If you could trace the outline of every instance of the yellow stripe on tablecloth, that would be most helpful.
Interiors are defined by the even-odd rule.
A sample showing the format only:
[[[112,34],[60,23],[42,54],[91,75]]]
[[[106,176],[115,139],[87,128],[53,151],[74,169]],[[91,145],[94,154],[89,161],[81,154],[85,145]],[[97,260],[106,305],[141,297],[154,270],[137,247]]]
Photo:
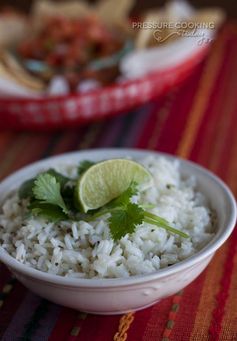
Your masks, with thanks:
[[[177,154],[178,155],[183,158],[187,158],[190,154],[193,146],[195,142],[198,132],[200,126],[205,113],[216,78],[217,78],[221,63],[223,59],[223,42],[224,32],[214,44],[213,48],[202,73],[202,76],[198,90],[194,99],[193,107],[191,108],[190,115],[187,122],[186,126],[184,130],[183,136],[178,147]]]
[[[127,339],[127,332],[129,329],[134,319],[134,313],[132,312],[125,314],[120,318],[118,330],[114,336],[113,340],[116,341],[126,341]]]

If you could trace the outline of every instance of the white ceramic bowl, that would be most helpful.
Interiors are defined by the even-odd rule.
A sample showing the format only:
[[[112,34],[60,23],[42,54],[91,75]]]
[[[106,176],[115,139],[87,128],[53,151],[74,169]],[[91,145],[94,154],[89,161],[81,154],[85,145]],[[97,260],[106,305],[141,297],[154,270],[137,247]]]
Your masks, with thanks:
[[[197,178],[198,189],[206,195],[212,207],[217,213],[218,223],[216,235],[207,246],[193,256],[174,265],[151,274],[134,276],[126,279],[73,279],[45,273],[28,267],[18,262],[0,247],[0,259],[20,281],[28,288],[39,295],[53,302],[79,310],[99,314],[117,314],[133,310],[138,310],[154,304],[160,300],[177,292],[194,280],[206,267],[214,255],[215,251],[222,245],[232,232],[236,221],[236,206],[234,198],[227,186],[217,177],[203,168],[188,161],[180,160],[182,175],[193,175]],[[33,164],[24,168],[5,179],[0,185],[0,200],[2,201],[10,191],[18,187],[25,180],[33,176],[40,171],[51,167],[57,163],[67,162],[71,163],[86,159],[97,161],[103,159],[123,157],[129,156],[136,159],[152,154],[157,155],[161,153],[130,149],[100,149],[71,153],[50,158]],[[172,156],[161,154],[170,159],[175,159]]]

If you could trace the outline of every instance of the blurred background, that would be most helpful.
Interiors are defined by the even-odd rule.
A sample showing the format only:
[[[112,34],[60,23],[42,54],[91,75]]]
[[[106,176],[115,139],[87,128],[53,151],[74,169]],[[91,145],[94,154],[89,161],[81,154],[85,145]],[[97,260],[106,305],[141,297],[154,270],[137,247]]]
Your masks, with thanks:
[[[33,0],[0,0],[0,38],[0,180],[22,167],[44,158],[73,151],[108,148],[136,148],[157,151],[179,156],[202,165],[221,177],[237,197],[237,136],[236,132],[237,120],[237,0],[191,0],[187,2],[151,0],[118,0],[100,0],[100,2],[110,2],[110,15],[106,12],[102,19],[111,21],[120,11],[121,21],[126,29],[122,42],[104,27],[102,20],[96,21],[94,11],[87,26],[81,18],[76,26],[67,18],[62,20],[61,13],[65,14],[60,0],[48,5],[47,11],[42,6],[47,0],[38,0],[39,6],[37,16],[17,14],[7,8],[11,7],[29,14]],[[127,341],[142,340],[184,340],[237,340],[236,314],[237,272],[237,229],[235,229],[234,238],[227,243],[204,275],[183,292],[144,311],[138,312],[128,332],[124,328]],[[123,328],[123,316],[97,317],[93,315],[84,316],[81,321],[77,311],[64,309],[31,293],[12,277],[7,269],[0,265],[0,340],[78,340],[75,328],[79,334],[79,340],[94,341],[98,334],[101,340],[118,340],[117,336]],[[176,36],[161,43],[150,29],[131,30],[132,25],[131,18],[136,22],[160,22],[164,19],[176,23],[180,19],[190,23],[205,22],[209,28],[203,29],[195,39],[194,34]],[[115,77],[103,65],[97,74],[90,72],[82,77],[80,73],[90,64],[91,60],[98,61],[98,47],[101,43],[102,59],[105,52],[115,60]],[[21,32],[17,27],[21,28],[24,34],[21,43],[22,58],[14,44],[6,48],[1,43]],[[67,85],[75,75],[66,71],[77,71],[76,86],[72,90]],[[55,67],[54,53],[62,53],[60,68]],[[59,18],[45,24],[47,13],[54,16],[57,11]],[[33,30],[34,23],[40,23],[43,27],[43,33]],[[132,8],[125,9],[126,17],[119,6],[125,6],[132,2]],[[87,86],[87,93],[76,87],[84,82]],[[172,32],[164,28],[161,37],[166,38]],[[118,43],[118,57],[110,48]],[[124,51],[127,41],[132,42],[130,51]],[[110,82],[104,85],[106,73]],[[88,85],[98,87],[90,92]],[[71,1],[63,0],[67,7]],[[150,18],[145,17],[149,8]],[[52,86],[48,85],[52,74]],[[86,50],[88,59],[84,60]],[[71,13],[75,16],[74,7]],[[86,75],[90,82],[86,82]]]
[[[230,17],[236,18],[237,16],[237,4],[236,0],[224,0],[226,1],[220,0],[190,0],[189,2],[196,7],[218,6],[226,10],[227,15]],[[133,10],[133,14],[136,14],[145,9],[152,8],[164,5],[165,1],[166,0],[137,0],[135,6]],[[0,6],[13,6],[17,8],[25,11],[29,10],[32,3],[32,0],[0,0]],[[62,0],[54,0],[54,2],[59,2]],[[90,1],[92,3],[96,1]]]
[[[142,1],[138,0],[59,1],[55,0],[0,0],[0,114],[5,118],[1,126],[16,128],[62,128],[81,124],[114,116],[120,113],[127,113],[155,99],[163,98],[175,87],[179,87],[205,60],[223,28],[231,24],[237,16],[237,4],[235,0],[222,1],[218,0],[200,1],[171,0],[167,1],[157,0]],[[184,26],[178,27],[181,22]]]

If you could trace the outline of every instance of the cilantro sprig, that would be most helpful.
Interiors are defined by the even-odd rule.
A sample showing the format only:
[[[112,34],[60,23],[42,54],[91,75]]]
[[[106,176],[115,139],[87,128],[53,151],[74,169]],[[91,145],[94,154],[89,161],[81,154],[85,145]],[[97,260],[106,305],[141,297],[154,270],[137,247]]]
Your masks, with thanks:
[[[41,173],[36,177],[27,181],[19,188],[19,195],[20,199],[29,199],[28,209],[33,215],[42,217],[50,221],[59,221],[77,219],[85,219],[85,215],[80,215],[81,213],[74,204],[74,192],[75,186],[73,180],[59,173],[53,169],[50,169],[46,172]],[[132,202],[131,198],[138,194],[138,185],[133,181],[126,191],[106,205],[95,211],[92,211],[87,214],[88,220],[92,221],[105,214],[109,214],[108,221],[111,235],[114,240],[119,240],[128,233],[133,233],[137,227],[145,222],[159,228],[163,228],[171,233],[176,234],[184,238],[189,238],[187,234],[171,226],[168,221],[146,210],[154,207],[154,205],[142,205]],[[94,163],[90,161],[82,161],[77,169],[79,178],[87,169],[91,167]],[[71,183],[70,187],[67,183]]]
[[[170,232],[178,235],[184,238],[190,237],[185,233],[171,226],[170,225],[167,220],[145,210],[145,208],[141,205],[131,202],[131,198],[138,193],[137,183],[132,182],[128,189],[124,192],[117,198],[112,201],[103,208],[98,211],[92,216],[92,220],[101,216],[109,213],[110,215],[108,220],[111,234],[114,240],[119,240],[128,233],[133,233],[138,225],[140,225],[144,222],[155,226],[161,228],[165,229]]]
[[[24,182],[20,187],[18,193],[20,199],[29,199],[28,211],[29,209],[27,216],[31,215],[42,217],[50,221],[56,222],[58,221],[74,219],[78,214],[78,210],[75,206],[74,197],[74,193],[75,181],[51,168],[50,169],[39,174],[35,177]],[[78,165],[78,176],[82,175],[86,170],[94,164],[93,162],[85,160]]]
[[[110,232],[114,240],[118,240],[128,233],[133,233],[135,230],[137,226],[142,224],[144,220],[144,213],[143,209],[136,204],[130,203],[129,202],[126,206],[122,206],[115,208],[111,210],[111,215],[109,219],[109,222]]]

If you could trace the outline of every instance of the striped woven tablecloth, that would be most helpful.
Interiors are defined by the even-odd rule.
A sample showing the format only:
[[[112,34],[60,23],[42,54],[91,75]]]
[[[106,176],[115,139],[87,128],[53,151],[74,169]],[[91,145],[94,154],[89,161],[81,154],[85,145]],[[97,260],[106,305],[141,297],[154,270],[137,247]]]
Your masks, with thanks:
[[[184,158],[188,158],[203,165],[219,175],[237,195],[237,135],[236,131],[237,117],[237,24],[229,24],[222,30],[207,59],[180,88],[176,88],[164,99],[153,102],[140,109],[123,116],[68,131],[51,133],[11,132],[1,131],[0,136],[0,177],[3,178],[13,171],[29,163],[48,156],[69,151],[95,147],[135,147],[153,149],[178,155]],[[4,266],[0,264],[0,339],[5,341],[18,340],[49,341],[73,340],[86,341],[160,341],[168,341],[237,340],[237,229],[231,237],[217,253],[205,272],[189,286],[174,296],[166,299],[152,307],[138,312],[117,316],[99,316],[82,313],[55,305],[31,293],[12,277]]]

